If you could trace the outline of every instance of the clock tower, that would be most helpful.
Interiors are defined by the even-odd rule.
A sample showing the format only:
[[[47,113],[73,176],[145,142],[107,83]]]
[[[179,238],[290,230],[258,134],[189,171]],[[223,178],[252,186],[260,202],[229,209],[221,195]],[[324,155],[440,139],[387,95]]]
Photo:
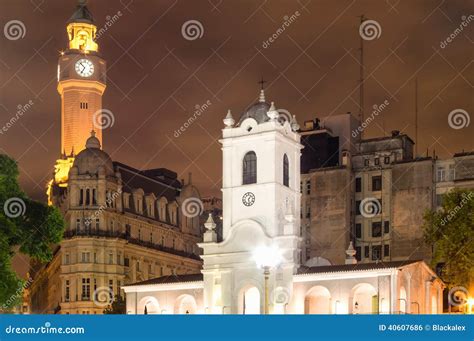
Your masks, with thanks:
[[[262,88],[259,100],[241,115],[236,122],[229,111],[224,120],[225,127],[222,131],[223,175],[222,183],[223,203],[222,241],[217,240],[217,235],[214,230],[214,224],[210,220],[204,225],[208,230],[204,235],[204,241],[198,245],[203,249],[204,301],[211,312],[238,313],[261,313],[265,307],[271,306],[271,312],[281,312],[292,292],[293,276],[300,264],[300,155],[302,147],[295,118],[284,118],[275,107],[274,103],[267,103]],[[266,295],[266,300],[255,300],[256,305],[249,309],[247,298]],[[264,264],[266,259],[273,263],[278,257],[278,264],[270,271],[270,264]],[[262,267],[266,269],[264,278]],[[271,304],[263,304],[269,299]]]
[[[58,62],[57,76],[58,80],[57,90],[61,98],[61,157],[56,163],[55,167],[54,182],[61,187],[66,187],[69,172],[74,160],[74,156],[84,149],[85,143],[93,129],[102,146],[102,96],[106,87],[106,63],[99,53],[99,47],[95,40],[97,28],[94,22],[93,17],[86,5],[86,0],[80,0],[75,11],[67,23],[68,48],[62,52]],[[51,183],[47,191],[50,198]]]

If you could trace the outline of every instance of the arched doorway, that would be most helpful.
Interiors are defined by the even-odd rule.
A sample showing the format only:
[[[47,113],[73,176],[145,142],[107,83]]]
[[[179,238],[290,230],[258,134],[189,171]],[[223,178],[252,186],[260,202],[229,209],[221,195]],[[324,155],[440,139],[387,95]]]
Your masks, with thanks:
[[[352,314],[377,314],[379,309],[378,308],[378,299],[377,292],[373,286],[367,283],[362,283],[355,286],[352,290]]]
[[[239,314],[261,314],[261,309],[260,311],[261,305],[260,292],[258,288],[254,286],[247,286],[240,290],[238,299],[239,297],[238,308]]]
[[[158,301],[155,297],[147,296],[140,300],[140,302],[137,309],[137,314],[161,314],[159,302]]]
[[[331,314],[331,295],[329,291],[326,287],[320,286],[315,286],[309,290],[305,297],[305,314]]]
[[[174,313],[177,314],[196,314],[197,309],[197,305],[195,300],[193,296],[184,294],[178,297],[175,304],[174,309]]]
[[[407,312],[407,308],[408,304],[407,299],[407,294],[406,290],[403,286],[400,288],[399,299],[399,306],[400,314],[406,314]]]

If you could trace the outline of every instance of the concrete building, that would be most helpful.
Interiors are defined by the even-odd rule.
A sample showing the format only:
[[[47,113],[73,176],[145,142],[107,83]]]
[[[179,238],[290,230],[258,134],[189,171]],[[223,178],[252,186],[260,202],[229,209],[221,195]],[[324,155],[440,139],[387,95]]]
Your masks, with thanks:
[[[102,126],[96,122],[103,122],[96,114],[101,111],[101,97],[105,87],[105,61],[98,55],[98,47],[94,40],[96,29],[92,17],[85,4],[81,2],[67,25],[69,48],[59,59],[58,89],[61,95],[61,107],[62,121],[61,138],[63,149],[63,156],[57,163],[54,178],[49,184],[48,193],[50,203],[60,208],[67,225],[62,242],[55,249],[53,258],[48,264],[32,264],[31,275],[34,280],[29,288],[30,312],[35,313],[87,314],[101,314],[115,295],[121,295],[121,285],[166,275],[198,273],[201,268],[200,251],[196,245],[202,238],[200,218],[203,209],[199,192],[189,180],[187,185],[177,179],[177,174],[164,168],[140,170],[118,162],[114,162],[101,146]]]
[[[349,113],[328,118],[324,126],[317,121],[305,122],[301,130],[303,146],[301,186],[302,202],[302,225],[306,243],[303,248],[303,259],[309,265],[343,264],[344,260],[344,251],[350,241],[354,244],[358,261],[364,263],[383,261],[424,260],[431,261],[432,248],[424,243],[422,227],[424,212],[429,209],[436,209],[441,203],[442,194],[453,188],[474,188],[474,153],[460,153],[447,160],[440,160],[436,157],[414,157],[414,143],[408,135],[395,131],[390,136],[368,139],[360,139],[357,121]],[[352,129],[341,129],[339,125]]]
[[[244,112],[237,123],[229,112],[224,120],[223,137],[220,141],[223,147],[223,239],[218,241],[215,223],[211,214],[205,224],[206,231],[199,247],[203,249],[203,267],[200,274],[161,277],[124,286],[126,294],[126,309],[128,314],[262,314],[347,314],[442,313],[443,283],[423,261],[384,262],[369,264],[358,264],[352,242],[348,238],[340,243],[348,245],[342,251],[343,265],[303,265],[301,261],[301,247],[305,244],[307,236],[302,237],[300,217],[301,198],[300,187],[300,154],[303,146],[300,142],[299,126],[294,119],[281,121],[274,103],[267,103],[262,89],[259,101]],[[328,196],[328,201],[337,196],[329,183],[326,188],[316,187],[320,197]],[[339,177],[340,182],[350,184],[351,173],[342,169],[345,173]],[[344,205],[351,203],[348,197],[342,200]],[[339,240],[330,236],[322,241]],[[340,224],[341,230],[350,225]],[[350,213],[343,219],[351,220]],[[333,213],[341,216],[343,211]],[[398,149],[393,153],[403,153]]]

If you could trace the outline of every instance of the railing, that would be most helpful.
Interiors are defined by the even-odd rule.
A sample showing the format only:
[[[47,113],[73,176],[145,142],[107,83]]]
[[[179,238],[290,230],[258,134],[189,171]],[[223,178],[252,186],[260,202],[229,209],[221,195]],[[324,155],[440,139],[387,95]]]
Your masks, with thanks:
[[[166,247],[162,245],[147,241],[140,240],[132,237],[125,233],[117,231],[108,231],[93,229],[87,230],[68,230],[64,232],[64,238],[81,237],[95,237],[118,238],[123,239],[127,241],[132,244],[141,246],[160,251],[180,256],[182,257],[200,260],[200,257],[194,254],[183,251],[177,250],[172,248]]]

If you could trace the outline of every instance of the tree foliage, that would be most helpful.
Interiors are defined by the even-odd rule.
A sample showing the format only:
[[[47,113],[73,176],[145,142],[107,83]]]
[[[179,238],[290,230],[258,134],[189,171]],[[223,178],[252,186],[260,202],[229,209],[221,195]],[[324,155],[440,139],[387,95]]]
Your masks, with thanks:
[[[64,221],[58,209],[30,199],[26,195],[20,188],[18,181],[19,172],[16,162],[8,156],[0,154],[0,305],[5,311],[17,302],[21,294],[23,283],[11,267],[11,259],[18,250],[34,259],[41,261],[49,261],[52,257],[52,244],[60,242],[64,229]]]
[[[442,278],[451,286],[455,286],[460,285],[469,288],[469,284],[474,280],[474,191],[456,189],[449,192],[443,196],[443,203],[441,209],[434,211],[428,211],[425,215],[424,233],[426,242],[434,246],[433,265],[443,263]]]
[[[115,297],[111,305],[110,305],[105,309],[103,313],[106,314],[125,314],[126,312],[126,303],[124,299],[119,295],[115,295]]]

